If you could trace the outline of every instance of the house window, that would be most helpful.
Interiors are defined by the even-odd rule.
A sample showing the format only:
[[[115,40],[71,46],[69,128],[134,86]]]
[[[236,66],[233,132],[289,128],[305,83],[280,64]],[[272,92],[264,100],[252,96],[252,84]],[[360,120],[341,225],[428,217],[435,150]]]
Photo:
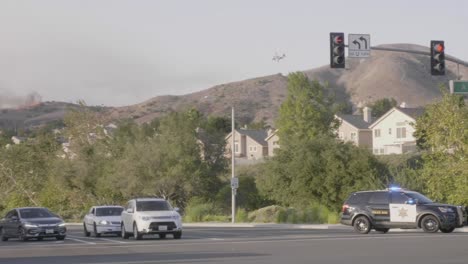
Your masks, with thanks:
[[[344,133],[343,132],[339,132],[339,137],[340,139],[344,139]]]
[[[392,129],[390,127],[388,130],[388,134],[391,135],[392,133]]]
[[[257,152],[257,146],[250,146],[249,149],[250,152]]]
[[[381,133],[380,129],[376,129],[375,131],[374,129],[374,136],[376,137],[380,137],[381,135],[380,131]]]
[[[397,128],[397,138],[406,138],[406,127],[400,127],[402,128]]]
[[[384,154],[384,148],[381,148],[380,150],[380,154]]]
[[[239,153],[239,147],[238,143],[235,143],[235,152],[238,153]]]
[[[357,136],[356,132],[352,132],[350,135],[351,140],[356,140]]]
[[[278,145],[278,141],[273,141],[273,146],[274,146]]]

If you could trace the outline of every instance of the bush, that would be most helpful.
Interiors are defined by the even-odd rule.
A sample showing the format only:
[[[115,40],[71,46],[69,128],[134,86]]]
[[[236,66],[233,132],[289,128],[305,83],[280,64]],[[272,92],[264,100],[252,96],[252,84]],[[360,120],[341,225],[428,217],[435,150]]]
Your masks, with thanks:
[[[210,202],[198,197],[195,197],[190,200],[185,209],[184,221],[187,222],[226,222],[230,220],[230,216],[222,215],[219,209],[215,205],[214,203]]]
[[[246,210],[241,208],[237,210],[236,215],[236,222],[245,223],[245,222],[249,222],[248,214]]]
[[[280,206],[274,205],[266,207],[262,208],[261,208],[248,214],[248,218],[251,222],[262,223],[272,223],[277,222],[278,217],[280,217],[279,214],[281,214],[286,208]]]
[[[267,223],[282,223],[297,224],[301,223],[316,224],[334,224],[339,222],[339,214],[331,211],[323,205],[316,204],[312,204],[306,208],[302,209],[291,208],[287,208],[279,206],[271,206],[260,209],[249,214],[249,219],[254,222]]]

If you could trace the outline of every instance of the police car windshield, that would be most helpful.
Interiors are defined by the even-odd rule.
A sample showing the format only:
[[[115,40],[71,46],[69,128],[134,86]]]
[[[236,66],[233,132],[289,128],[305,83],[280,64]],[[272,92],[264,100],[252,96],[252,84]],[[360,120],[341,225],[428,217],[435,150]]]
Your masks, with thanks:
[[[411,192],[409,193],[405,193],[406,195],[414,200],[418,200],[416,201],[420,204],[427,204],[432,203],[434,202],[425,196],[419,193],[415,192]]]

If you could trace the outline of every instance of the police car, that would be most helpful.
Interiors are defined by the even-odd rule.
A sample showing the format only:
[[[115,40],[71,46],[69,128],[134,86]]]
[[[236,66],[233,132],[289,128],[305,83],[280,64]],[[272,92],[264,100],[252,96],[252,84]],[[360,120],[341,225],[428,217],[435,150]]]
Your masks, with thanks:
[[[429,233],[434,233],[440,230],[441,232],[448,233],[452,232],[456,228],[463,227],[466,218],[464,217],[465,208],[458,206],[435,203],[420,193],[399,188],[389,188],[389,189],[377,191],[365,191],[352,193],[342,207],[341,219],[341,223],[345,225],[353,226],[355,231],[362,234],[367,234],[373,229],[380,232],[385,233],[392,228],[413,229],[420,228]]]

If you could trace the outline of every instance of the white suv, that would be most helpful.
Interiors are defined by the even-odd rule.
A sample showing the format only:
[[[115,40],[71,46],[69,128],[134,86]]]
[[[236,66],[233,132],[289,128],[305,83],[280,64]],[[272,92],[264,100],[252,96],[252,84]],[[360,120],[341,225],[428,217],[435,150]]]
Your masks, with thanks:
[[[158,234],[160,238],[165,238],[167,234],[172,234],[175,239],[180,239],[182,235],[182,223],[180,215],[177,208],[173,209],[169,203],[169,202],[163,199],[155,198],[140,198],[136,199],[133,199],[128,202],[126,208],[122,213],[122,219],[121,234],[123,239],[128,239],[131,233],[136,240],[140,240],[144,234]]]

